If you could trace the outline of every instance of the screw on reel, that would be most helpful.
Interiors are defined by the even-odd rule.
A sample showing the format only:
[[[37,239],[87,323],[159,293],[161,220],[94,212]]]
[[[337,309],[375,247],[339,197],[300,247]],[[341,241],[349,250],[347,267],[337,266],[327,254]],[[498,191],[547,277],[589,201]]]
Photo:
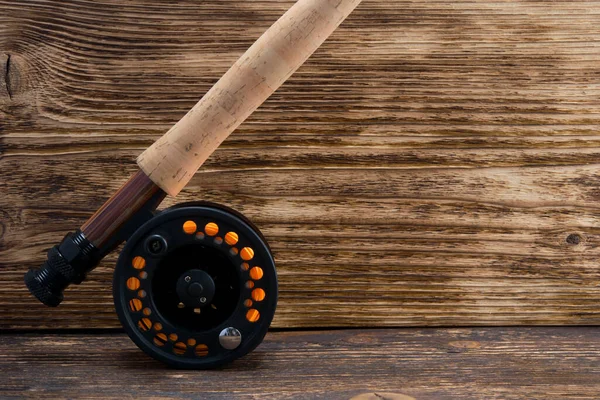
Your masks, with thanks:
[[[240,214],[230,209],[210,203],[187,203],[165,210],[142,225],[128,240],[119,257],[114,274],[113,293],[117,314],[128,335],[147,354],[174,367],[202,369],[223,365],[252,351],[263,339],[274,315],[277,299],[277,280],[274,262],[269,247],[259,230]]]

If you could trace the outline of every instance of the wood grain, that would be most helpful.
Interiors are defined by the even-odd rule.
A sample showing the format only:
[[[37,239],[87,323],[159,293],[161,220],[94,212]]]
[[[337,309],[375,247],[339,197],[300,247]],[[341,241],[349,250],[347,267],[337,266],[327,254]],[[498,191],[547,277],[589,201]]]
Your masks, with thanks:
[[[600,324],[598,265],[600,237],[600,137],[597,132],[600,121],[600,2],[586,1],[425,2],[365,0],[303,67],[227,139],[178,197],[178,201],[206,199],[240,209],[263,230],[274,251],[280,279],[280,304],[273,324],[277,327],[570,324]],[[45,250],[82,223],[136,170],[134,158],[184,115],[261,33],[294,2],[290,1],[91,1],[0,1],[0,194],[0,325],[1,329],[118,327],[111,300],[113,254],[82,285],[69,289],[59,310],[46,310],[27,294],[21,274],[42,262]]]
[[[597,399],[600,395],[600,385],[597,380],[600,357],[600,336],[597,328],[578,327],[566,328],[522,328],[351,330],[296,332],[271,332],[253,353],[220,370],[206,371],[184,371],[169,369],[144,354],[123,334],[0,335],[0,368],[3,378],[0,382],[0,395],[6,399],[48,399],[71,398],[103,399],[143,398],[178,399],[198,398],[207,399],[352,399],[356,400],[535,399]]]

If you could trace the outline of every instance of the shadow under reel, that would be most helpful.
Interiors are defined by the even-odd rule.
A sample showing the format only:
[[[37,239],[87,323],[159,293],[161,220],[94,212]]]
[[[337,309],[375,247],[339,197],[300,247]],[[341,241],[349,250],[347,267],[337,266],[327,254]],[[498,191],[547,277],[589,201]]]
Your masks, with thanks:
[[[138,347],[153,357],[178,368],[211,368],[227,363],[252,351],[263,339],[273,318],[277,300],[277,282],[274,261],[267,243],[258,229],[240,214],[228,208],[209,203],[188,203],[173,207],[161,212],[142,225],[128,240],[119,257],[114,274],[113,292],[116,311],[125,330]]]

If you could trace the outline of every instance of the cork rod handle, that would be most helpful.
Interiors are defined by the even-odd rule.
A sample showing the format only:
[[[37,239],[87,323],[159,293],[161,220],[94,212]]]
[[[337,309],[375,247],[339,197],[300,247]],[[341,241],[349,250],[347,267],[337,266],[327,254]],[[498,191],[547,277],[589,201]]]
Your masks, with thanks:
[[[294,72],[298,69],[362,0],[299,0],[254,43],[188,113],[165,134],[139,156],[137,162],[144,173],[165,192],[172,196],[177,195],[216,148]]]

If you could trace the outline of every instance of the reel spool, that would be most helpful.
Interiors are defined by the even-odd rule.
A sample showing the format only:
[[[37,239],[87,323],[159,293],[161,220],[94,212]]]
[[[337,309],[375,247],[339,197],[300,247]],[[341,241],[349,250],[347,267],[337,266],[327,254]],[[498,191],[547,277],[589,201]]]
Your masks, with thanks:
[[[138,347],[154,358],[178,368],[204,369],[223,365],[250,352],[262,341],[273,318],[277,300],[277,279],[273,257],[265,240],[259,230],[240,214],[223,206],[205,202],[181,204],[161,212],[142,225],[127,241],[119,257],[114,274],[113,292],[116,311],[125,330]]]

